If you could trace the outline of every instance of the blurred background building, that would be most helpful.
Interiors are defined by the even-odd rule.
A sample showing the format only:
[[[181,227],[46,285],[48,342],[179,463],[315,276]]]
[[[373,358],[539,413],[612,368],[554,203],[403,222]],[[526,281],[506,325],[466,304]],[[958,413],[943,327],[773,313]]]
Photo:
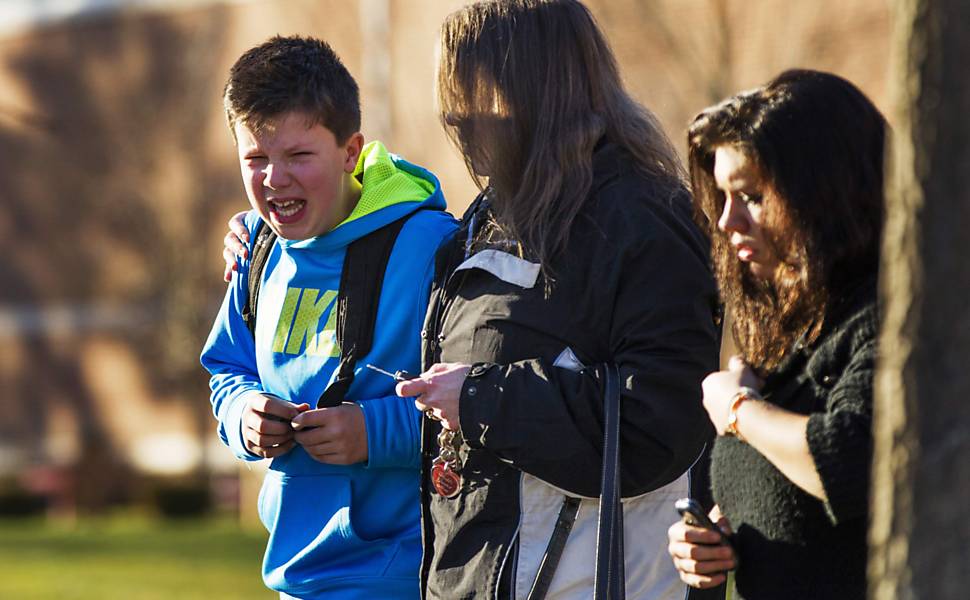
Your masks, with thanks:
[[[465,3],[458,0],[3,0],[0,4],[0,456],[0,495],[31,498],[57,512],[92,511],[141,498],[145,486],[175,482],[206,486],[224,506],[236,506],[242,469],[218,441],[208,399],[207,377],[196,359],[223,295],[221,248],[226,218],[247,205],[220,103],[227,69],[241,52],[275,34],[309,34],[327,39],[357,77],[363,92],[364,134],[440,175],[452,212],[459,216],[476,192],[461,160],[445,139],[435,112],[433,73],[437,28],[445,15]],[[858,84],[886,113],[890,8],[886,0],[590,0],[586,2],[611,40],[630,91],[658,115],[681,151],[686,125],[695,112],[729,94],[763,82],[784,68],[800,66],[833,70]]]

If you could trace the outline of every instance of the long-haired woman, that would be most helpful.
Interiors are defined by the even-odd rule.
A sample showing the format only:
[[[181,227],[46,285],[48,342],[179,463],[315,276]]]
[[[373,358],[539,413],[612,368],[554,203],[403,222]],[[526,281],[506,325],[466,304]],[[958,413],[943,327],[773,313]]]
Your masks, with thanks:
[[[548,589],[548,598],[591,598],[594,571],[596,501],[600,488],[603,421],[602,362],[617,363],[622,380],[621,471],[627,535],[626,590],[629,598],[682,598],[684,589],[665,554],[665,534],[674,498],[688,493],[687,471],[713,432],[704,416],[699,383],[717,362],[716,292],[703,235],[694,224],[678,158],[654,117],[624,91],[613,54],[586,7],[573,0],[500,0],[474,3],[449,16],[442,27],[438,87],[443,122],[484,191],[465,214],[458,235],[438,251],[438,271],[425,328],[425,374],[397,387],[429,415],[424,431],[424,494],[425,554],[422,579],[430,598],[526,598],[534,585],[562,509],[578,497],[578,512]]]
[[[716,506],[713,514],[727,530],[734,529],[730,544],[719,534],[677,523],[669,530],[669,551],[684,581],[699,588],[721,584],[727,570],[736,567],[736,589],[744,599],[864,598],[869,473],[872,450],[871,417],[877,328],[876,278],[883,213],[883,157],[886,123],[877,109],[855,86],[838,76],[814,71],[794,70],[783,73],[763,87],[737,95],[700,113],[689,129],[689,162],[695,200],[712,240],[714,264],[721,295],[734,318],[733,332],[740,351],[727,370],[708,375],[703,384],[704,404],[719,435],[712,456],[711,477]]]

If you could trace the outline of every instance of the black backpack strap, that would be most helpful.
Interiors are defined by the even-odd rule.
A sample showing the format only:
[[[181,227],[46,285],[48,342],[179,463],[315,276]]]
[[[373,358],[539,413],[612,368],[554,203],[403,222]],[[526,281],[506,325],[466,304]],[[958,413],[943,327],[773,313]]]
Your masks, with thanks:
[[[337,300],[336,338],[340,353],[340,362],[337,368],[337,376],[323,393],[317,403],[318,408],[337,406],[342,403],[353,380],[357,361],[368,353],[372,346],[378,308],[386,267],[399,232],[411,215],[407,215],[349,244],[344,260]]]
[[[250,262],[248,276],[248,295],[246,303],[242,310],[242,317],[255,340],[257,306],[262,276],[268,257],[277,237],[274,231],[260,219],[251,235],[251,239],[255,240],[250,250]]]

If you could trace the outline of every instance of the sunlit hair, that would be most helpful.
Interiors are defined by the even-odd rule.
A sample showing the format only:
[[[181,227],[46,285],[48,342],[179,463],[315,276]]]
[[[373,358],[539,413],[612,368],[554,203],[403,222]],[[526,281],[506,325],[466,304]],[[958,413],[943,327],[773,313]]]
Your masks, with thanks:
[[[886,121],[873,104],[852,84],[836,75],[806,70],[788,70],[761,88],[739,94],[701,112],[690,126],[688,136],[688,163],[698,217],[712,238],[713,262],[722,297],[734,317],[733,333],[742,354],[749,363],[766,370],[775,367],[800,337],[809,344],[819,336],[828,309],[851,284],[877,272],[884,207],[883,167]],[[757,165],[768,193],[764,193],[762,231],[782,262],[769,282],[757,280],[740,262],[725,233],[716,225],[726,202],[713,177],[715,150],[724,145],[737,147]]]
[[[276,36],[244,53],[231,68],[229,77],[224,89],[224,105],[229,126],[235,136],[235,124],[241,123],[256,131],[291,112],[301,113],[307,117],[309,126],[319,124],[330,130],[341,144],[359,130],[361,118],[358,85],[328,43],[314,38],[294,36],[286,37]]]
[[[624,91],[612,52],[588,10],[575,0],[500,0],[473,3],[448,16],[442,28],[437,86],[442,122],[480,187],[491,185],[494,226],[521,244],[538,259],[548,277],[550,259],[566,245],[570,228],[591,189],[593,148],[603,136],[627,150],[639,171],[648,176],[682,180],[683,172],[675,152],[654,116]]]

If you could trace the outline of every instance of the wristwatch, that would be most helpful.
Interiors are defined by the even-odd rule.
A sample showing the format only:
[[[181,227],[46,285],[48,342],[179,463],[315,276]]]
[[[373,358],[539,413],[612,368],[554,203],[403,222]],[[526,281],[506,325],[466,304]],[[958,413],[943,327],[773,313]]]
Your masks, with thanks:
[[[730,403],[729,412],[725,429],[725,435],[737,438],[741,443],[746,441],[738,429],[738,411],[741,404],[747,400],[763,400],[761,395],[757,390],[743,385],[732,397]]]

